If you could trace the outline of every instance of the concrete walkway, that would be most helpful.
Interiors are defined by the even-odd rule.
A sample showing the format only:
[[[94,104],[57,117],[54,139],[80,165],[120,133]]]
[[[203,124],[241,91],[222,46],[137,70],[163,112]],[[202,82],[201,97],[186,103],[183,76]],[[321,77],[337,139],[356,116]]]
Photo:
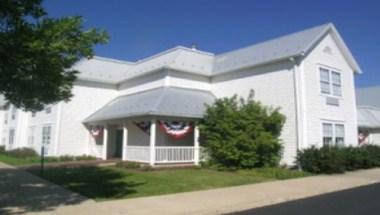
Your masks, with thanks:
[[[62,206],[95,203],[93,200],[89,200],[77,194],[64,189],[61,187],[48,182],[27,172],[15,168],[0,162],[0,214],[22,214],[28,212],[38,212],[42,211],[47,212],[51,212]]]
[[[67,191],[64,191],[44,181],[45,185],[38,188],[43,190],[49,188],[56,191],[48,193],[53,194],[63,202],[59,204],[55,201],[47,207],[40,207],[40,214],[150,214],[216,214],[240,211],[244,210],[313,196],[317,195],[376,183],[380,183],[380,169],[373,169],[371,170],[364,170],[338,175],[309,177],[289,180],[268,182],[264,183],[209,190],[140,198],[111,201],[96,203],[92,201],[81,198]],[[14,181],[13,189],[23,189],[16,192],[14,196],[24,196],[23,192],[30,192],[30,190],[26,189],[19,185],[37,178],[23,172],[19,174],[26,178],[20,181]],[[15,203],[19,198],[13,197],[6,201],[14,207],[21,207],[22,211],[36,212],[38,208],[29,207],[25,207],[23,203]],[[4,201],[3,196],[0,199],[0,208]],[[3,190],[3,186],[0,184],[1,197]],[[0,166],[0,175],[3,175],[2,170]],[[44,191],[38,191],[44,196]],[[14,169],[13,172],[21,172]],[[68,199],[75,199],[73,202]],[[5,180],[0,177],[0,181]],[[39,183],[42,183],[40,179],[38,179]],[[45,198],[36,198],[40,200]]]

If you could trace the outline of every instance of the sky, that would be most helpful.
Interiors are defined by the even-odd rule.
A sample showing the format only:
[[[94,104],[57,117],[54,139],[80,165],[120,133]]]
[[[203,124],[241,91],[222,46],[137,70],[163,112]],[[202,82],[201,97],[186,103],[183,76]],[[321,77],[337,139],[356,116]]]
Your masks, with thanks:
[[[78,15],[83,16],[85,28],[97,27],[106,30],[111,38],[108,44],[95,47],[95,54],[99,56],[131,61],[135,61],[179,45],[189,47],[194,43],[201,50],[218,54],[318,25],[331,22],[335,25],[363,70],[363,74],[356,76],[356,87],[363,87],[380,84],[380,1],[375,0],[259,0],[104,0],[45,0],[44,5],[50,16],[57,17]]]

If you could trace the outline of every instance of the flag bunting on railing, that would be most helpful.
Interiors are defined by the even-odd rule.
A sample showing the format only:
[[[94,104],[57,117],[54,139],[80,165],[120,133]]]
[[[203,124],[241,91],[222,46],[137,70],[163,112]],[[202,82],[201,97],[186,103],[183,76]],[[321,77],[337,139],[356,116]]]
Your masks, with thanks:
[[[139,121],[141,122],[134,121],[134,124],[147,134],[150,135],[150,130],[151,122],[149,121]]]
[[[102,126],[97,125],[95,126],[91,126],[90,128],[90,132],[93,137],[95,137],[95,138],[100,136],[102,132],[103,128]]]
[[[158,121],[160,128],[168,135],[174,138],[175,139],[180,139],[184,137],[194,129],[191,122],[170,121]]]

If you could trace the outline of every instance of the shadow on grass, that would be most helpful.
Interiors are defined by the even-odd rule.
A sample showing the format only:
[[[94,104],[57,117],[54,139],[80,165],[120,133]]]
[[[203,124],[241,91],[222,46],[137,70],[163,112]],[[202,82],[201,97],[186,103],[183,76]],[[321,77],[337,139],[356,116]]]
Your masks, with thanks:
[[[90,167],[84,167],[80,168],[58,168],[46,170],[43,178],[54,183],[62,186],[68,189],[90,198],[98,200],[105,199],[114,199],[124,197],[130,194],[136,193],[135,187],[145,184],[143,183],[134,182],[124,180],[131,174],[123,172],[108,168]],[[34,170],[33,173],[39,176],[39,171]]]
[[[47,182],[26,172],[14,169],[6,168],[0,168],[0,214],[21,214],[27,212],[41,212],[52,211],[58,206],[79,204],[87,200],[84,196],[95,199],[114,198],[119,198],[136,192],[135,187],[144,183],[125,182],[123,179],[128,176],[128,174],[104,168],[90,167],[84,168],[48,169],[45,173],[43,178],[73,191],[73,193],[58,186]],[[31,173],[38,175],[40,171],[32,170]]]

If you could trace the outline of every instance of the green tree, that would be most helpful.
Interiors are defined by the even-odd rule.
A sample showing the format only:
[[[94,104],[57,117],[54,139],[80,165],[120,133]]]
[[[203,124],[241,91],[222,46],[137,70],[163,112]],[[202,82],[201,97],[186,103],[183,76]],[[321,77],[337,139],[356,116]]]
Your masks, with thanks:
[[[98,29],[84,29],[82,18],[78,16],[72,17],[54,18],[50,18],[42,6],[42,0],[0,0],[0,94],[4,95],[7,100],[17,107],[29,111],[37,111],[42,109],[45,105],[57,102],[63,100],[69,100],[72,95],[71,89],[76,78],[77,71],[73,70],[72,67],[76,62],[85,57],[89,58],[93,56],[93,45],[106,43],[108,39],[106,32]]]
[[[239,99],[236,95],[231,98],[227,98],[217,99],[214,104],[208,106],[204,118],[200,121],[199,125],[201,133],[205,138],[205,145],[211,163],[220,166],[230,168],[248,168],[268,166],[277,166],[281,157],[282,145],[279,138],[282,127],[285,121],[285,116],[280,113],[278,108],[274,109],[270,107],[263,106],[260,102],[254,101],[251,94],[246,100],[242,98]]]

